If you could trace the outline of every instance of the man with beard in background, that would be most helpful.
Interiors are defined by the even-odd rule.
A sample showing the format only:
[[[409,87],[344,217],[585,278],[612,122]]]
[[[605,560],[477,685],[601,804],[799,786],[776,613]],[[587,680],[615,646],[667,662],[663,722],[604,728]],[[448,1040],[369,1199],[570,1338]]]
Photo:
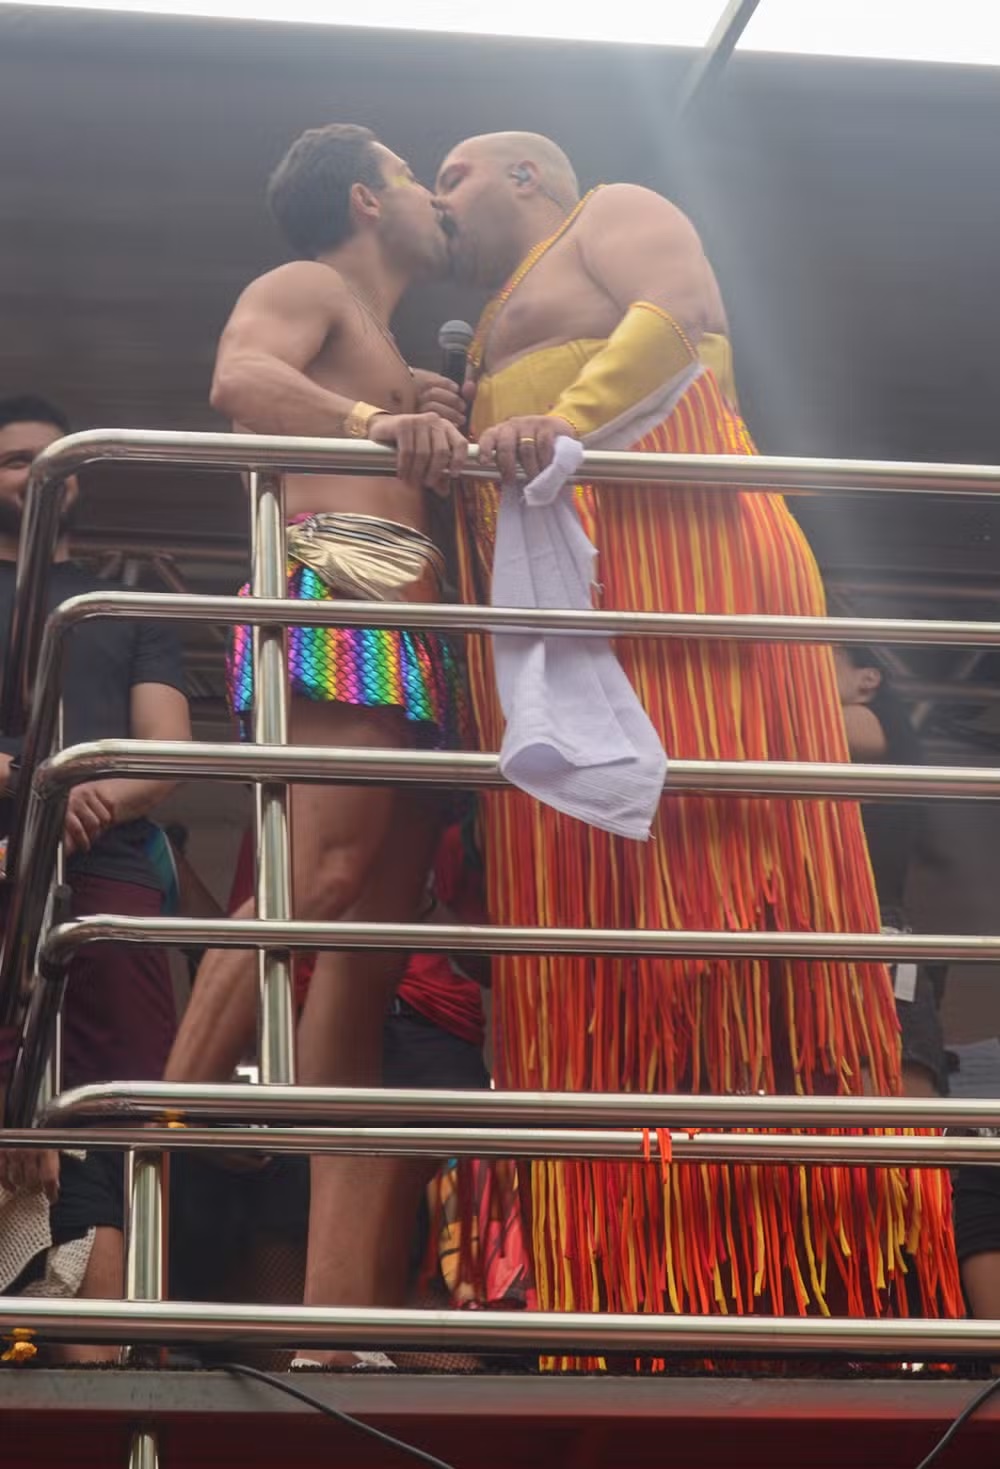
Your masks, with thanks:
[[[47,1150],[0,1152],[0,1196],[24,1195],[28,1202],[0,1215],[19,1223],[0,1244],[0,1293],[59,1279],[66,1293],[112,1298],[122,1293],[122,1157],[103,1151],[81,1159]],[[159,1079],[177,1028],[175,1004],[166,951],[149,944],[106,944],[83,947],[70,966],[63,1012],[61,1085],[66,1088],[97,1082]],[[113,737],[168,741],[191,739],[181,648],[171,623],[97,618],[76,626],[68,640],[62,683],[65,745]],[[164,902],[163,864],[159,859],[165,836],[147,817],[176,783],[162,780],[111,778],[75,786],[69,794],[65,825],[66,876],[74,914],[113,913],[141,918],[159,916]],[[38,396],[0,399],[0,636],[6,641],[11,616],[21,520],[31,466],[40,453],[70,430],[64,412]],[[48,584],[48,611],[73,596],[110,586],[70,561],[68,531],[78,503],[78,485],[74,477],[67,481],[61,529]],[[9,834],[12,798],[20,776],[18,739],[0,738],[3,836]],[[62,1361],[117,1360],[117,1348],[64,1346],[55,1350]],[[32,1255],[26,1244],[34,1234],[25,1223],[24,1207],[37,1210],[52,1242],[48,1250]],[[5,1084],[13,1036],[0,1038],[0,1087]]]

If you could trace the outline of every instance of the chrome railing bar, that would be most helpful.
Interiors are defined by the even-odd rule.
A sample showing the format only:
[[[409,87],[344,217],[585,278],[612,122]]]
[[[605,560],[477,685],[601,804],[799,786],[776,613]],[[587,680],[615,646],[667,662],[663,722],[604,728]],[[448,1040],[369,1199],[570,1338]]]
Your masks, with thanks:
[[[547,609],[536,612],[504,608],[473,608],[434,604],[314,603],[304,610],[302,603],[278,598],[246,598],[127,592],[94,592],[70,599],[52,612],[46,624],[39,655],[35,699],[26,732],[22,757],[25,780],[51,751],[64,641],[71,628],[92,617],[147,617],[232,624],[251,621],[259,625],[292,625],[302,622],[306,612],[314,625],[407,626],[468,632],[536,627],[553,634],[577,635],[604,632],[617,636],[703,637],[729,641],[762,638],[778,641],[843,643],[855,641],[923,645],[1000,646],[1000,624],[953,621],[773,616],[731,616],[658,613],[586,612]],[[8,852],[8,871],[15,871],[24,839],[28,806],[26,790],[16,804]]]
[[[61,439],[40,454],[34,465],[26,497],[13,608],[0,697],[0,722],[6,733],[21,733],[31,701],[27,681],[37,664],[48,572],[58,533],[59,488],[66,477],[91,462],[115,460],[249,471],[267,470],[385,476],[392,474],[393,452],[367,441],[132,430],[93,430]],[[810,493],[834,488],[845,493],[880,491],[990,495],[1000,492],[1000,468],[987,466],[752,456],[654,455],[589,451],[580,476],[603,482],[684,483],[716,488]],[[478,450],[473,446],[466,476],[472,479],[495,480],[497,471],[477,465]]]
[[[795,492],[890,490],[895,492],[993,494],[1000,492],[1000,467],[976,464],[770,456],[655,454],[591,450],[586,452],[578,478],[593,482],[684,483]],[[87,465],[102,461],[122,461],[237,471],[265,471],[391,477],[395,474],[395,452],[366,440],[229,433],[151,430],[93,429],[69,435],[47,447],[35,462],[31,481],[46,490]],[[478,464],[478,448],[472,445],[464,475],[474,480],[497,481],[496,468]]]
[[[502,629],[543,628],[549,633],[571,635],[605,632],[617,636],[707,637],[728,641],[761,638],[793,642],[877,642],[922,645],[1000,646],[1000,624],[955,621],[767,616],[759,617],[657,613],[589,612],[548,609],[533,613],[522,609],[461,607],[435,604],[312,603],[306,610],[299,601],[255,598],[252,607],[246,599],[163,593],[95,592],[71,599],[52,612],[44,628],[35,683],[36,695],[24,742],[22,765],[27,777],[52,749],[55,709],[64,640],[70,628],[91,617],[145,617],[232,623],[253,621],[259,625],[301,623],[307,609],[310,622],[318,625],[426,627],[468,632]],[[8,870],[15,870],[23,841],[27,799],[17,801],[8,853]]]
[[[162,1301],[167,1294],[165,1242],[168,1225],[167,1193],[168,1161],[151,1135],[135,1138],[127,1153],[124,1196],[125,1298],[131,1303]],[[124,1355],[125,1361],[150,1360],[138,1343],[129,1343]]]
[[[287,782],[256,780],[257,925],[269,935],[267,943],[259,946],[259,1004],[263,1081],[289,1083],[294,1080],[290,941],[291,885]],[[18,562],[12,622],[0,701],[5,729],[20,732],[32,700],[27,681],[37,666],[51,557],[57,537],[67,441],[44,453],[32,473]],[[279,597],[285,582],[283,472],[290,467],[309,469],[302,459],[317,458],[316,469],[325,467],[313,441],[267,441],[251,440],[250,482],[253,543],[253,595]],[[26,975],[36,934],[36,870],[49,871],[43,859],[58,838],[53,821],[65,802],[66,786],[47,801],[41,771],[16,834],[27,869],[12,936],[10,971],[6,956],[0,981],[2,1009],[7,1012]],[[134,1212],[128,1243],[127,1294],[132,1298],[162,1294],[164,1261],[162,1153],[145,1149],[130,1156],[129,1187]],[[280,626],[255,624],[253,637],[256,684],[252,724],[257,745],[285,746],[288,736],[284,633]],[[234,436],[161,436],[139,433],[103,437],[115,457],[177,462],[195,446],[217,464],[239,447]],[[663,467],[637,456],[592,455],[583,471],[590,478],[659,481]],[[355,473],[389,473],[393,456],[369,444],[322,444],[319,450],[336,454],[335,470],[351,472],[356,454],[361,458]],[[696,456],[683,478],[692,483],[748,486],[754,481],[724,457],[714,466]],[[15,1117],[34,1104],[41,1078],[24,1074],[44,1062],[44,1056],[24,1058],[15,1080]],[[52,997],[61,984],[41,983],[40,1007],[33,1010],[44,1042],[49,1038]],[[158,1456],[155,1437],[141,1433],[134,1438],[130,1458],[135,1469]],[[40,719],[31,764],[47,751],[45,721]],[[977,494],[985,477],[993,494],[1000,488],[1000,470],[975,478]],[[101,434],[78,436],[76,450],[92,453]],[[87,923],[74,923],[62,928],[78,940]],[[897,466],[885,482],[898,490],[903,481]],[[45,963],[53,962],[54,933],[45,944]],[[918,488],[940,490],[942,475],[937,469],[933,483]],[[676,460],[666,466],[681,483]],[[380,933],[379,947],[386,947],[386,932]],[[487,474],[473,466],[470,477]],[[532,934],[532,950],[543,935]],[[429,929],[420,938],[434,942]]]
[[[207,1122],[286,1125],[432,1125],[460,1120],[463,1125],[575,1127],[834,1127],[838,1128],[995,1127],[1000,1131],[1000,1099],[912,1098],[897,1097],[594,1093],[434,1090],[403,1088],[250,1087],[234,1083],[111,1082],[74,1089],[53,1100],[41,1115],[40,1126],[68,1128],[79,1123],[126,1125],[165,1117],[197,1126]]]
[[[91,616],[160,613],[181,617],[197,612],[230,621],[246,614],[247,603],[235,598],[187,598],[161,594],[97,593],[72,600],[54,613],[46,630],[38,685],[39,696],[25,743],[24,767],[30,771],[51,744],[62,642],[69,628]],[[794,637],[796,628],[808,626],[819,635],[837,638],[833,625],[842,623],[843,636],[898,633],[908,624],[891,620],[763,618],[688,618],[663,614],[679,630],[684,622],[689,632],[712,625],[722,636],[737,636],[756,628]],[[846,782],[857,783],[856,795],[892,797],[906,794],[910,773],[886,767],[832,767],[824,771],[801,764],[796,774],[787,766],[783,794],[805,793],[812,778],[821,778],[830,796],[843,794]],[[951,769],[947,775],[927,769],[916,774],[922,798],[989,797],[998,772]],[[11,1023],[17,1010],[32,946],[8,941],[0,977],[0,1023]],[[19,803],[9,849],[9,865],[16,875],[34,804],[30,789]],[[34,930],[36,919],[24,923],[26,896],[22,882],[16,881],[9,914],[8,936]],[[976,623],[934,624],[930,622],[910,625],[920,637],[932,637],[943,625],[951,642],[980,632]],[[693,762],[674,761],[672,769],[672,789],[707,789]],[[272,608],[277,622],[302,616],[301,604],[270,598],[258,609],[266,618]],[[490,756],[465,756],[466,769],[477,784],[492,784],[497,772],[490,773]],[[730,781],[729,789],[744,792],[748,770],[733,763],[729,775],[720,765],[715,777]],[[507,620],[514,627],[525,614],[514,609],[487,609],[474,615],[484,626],[494,615]],[[434,607],[412,609],[414,614],[426,611],[437,626],[440,614],[461,616],[470,609]],[[180,769],[160,772],[193,775],[189,763],[195,747],[188,747],[176,756]],[[414,780],[431,781],[437,773],[433,763],[412,766]],[[257,757],[251,749],[230,750],[225,759],[248,762]],[[359,623],[376,610],[373,604],[353,604]],[[774,774],[764,772],[769,794],[779,793]],[[982,636],[988,643],[991,633],[1000,637],[1000,627],[983,626]],[[323,620],[328,609],[318,603],[310,612],[318,620]],[[657,614],[603,614],[622,618],[661,617]],[[340,615],[349,622],[350,604],[338,604]],[[300,765],[295,773],[299,779],[309,779],[309,772]],[[556,618],[577,618],[582,615],[557,613]],[[380,609],[389,616],[393,609]]]
[[[755,633],[798,641],[800,632],[836,641],[858,638],[906,639],[907,628],[921,641],[965,642],[1000,643],[1000,624],[907,622],[884,619],[698,617],[676,614],[577,613],[547,611],[530,620],[568,629],[587,626],[592,617],[596,627],[639,626],[686,635],[708,635],[737,638]],[[31,772],[52,747],[64,639],[71,628],[90,617],[147,615],[233,622],[249,615],[247,599],[152,594],[99,592],[72,599],[53,612],[45,628],[37,680],[38,694],[26,734],[22,764],[26,773]],[[529,615],[519,609],[468,609],[429,605],[407,607],[406,617],[416,625],[451,626],[480,629],[499,621],[503,626],[520,627]],[[309,617],[316,622],[340,619],[345,625],[394,620],[394,607],[367,603],[311,604]],[[8,871],[17,873],[31,813],[30,791],[27,787],[17,802],[8,852]],[[255,599],[253,609],[263,622],[273,616],[276,623],[299,621],[303,614],[302,604],[282,599]],[[0,977],[0,1023],[10,1023],[16,997],[10,983]],[[16,931],[20,902],[16,890],[11,906],[9,931]],[[681,762],[675,762],[675,783],[684,779]],[[434,771],[428,770],[422,778],[430,779]],[[889,778],[883,767],[879,779]]]
[[[252,919],[191,920],[184,918],[135,918],[112,915],[90,915],[60,925],[48,932],[38,952],[41,981],[34,986],[7,1100],[7,1122],[19,1126],[29,1121],[37,1102],[63,972],[83,946],[104,942],[151,943],[173,948],[202,947],[260,949],[398,950],[403,951],[502,954],[558,954],[705,959],[753,958],[757,959],[991,963],[1000,960],[1000,937],[967,935],[596,929],[360,923],[317,923]],[[47,814],[57,809],[57,802],[42,806]]]
[[[150,1293],[158,1279],[156,1234],[163,1238],[162,1197],[151,1161],[170,1151],[241,1151],[266,1154],[502,1158],[575,1158],[679,1164],[718,1163],[805,1166],[821,1165],[907,1167],[997,1166],[1000,1162],[1000,1138],[891,1135],[841,1135],[681,1130],[660,1129],[670,1140],[669,1158],[661,1160],[656,1139],[648,1140],[643,1129],[448,1127],[283,1127],[113,1128],[44,1132],[46,1146],[108,1151],[136,1148],[136,1180],[131,1189],[133,1218],[156,1221],[147,1247],[129,1246],[138,1291],[128,1299],[159,1299]],[[4,1147],[38,1148],[39,1129],[9,1129],[2,1133]],[[143,1233],[137,1226],[133,1234],[138,1242]]]
[[[62,1009],[67,981],[65,977],[54,986],[50,1003],[54,1012],[45,1040],[46,1066],[36,1110],[40,1110],[62,1091]],[[66,857],[65,846],[61,842],[56,849],[52,878],[42,922],[43,928],[51,926],[55,917],[56,905],[62,903],[61,890],[64,890]],[[56,749],[62,749],[65,737],[65,701],[60,695],[58,699],[56,721]]]
[[[156,943],[169,947],[277,948],[347,950],[393,950],[454,953],[603,955],[625,957],[720,958],[869,961],[874,963],[919,962],[991,963],[1000,960],[1000,937],[968,935],[552,928],[339,922],[269,922],[245,919],[136,918],[94,914],[57,926],[46,935],[41,952],[44,964],[54,973],[86,945],[102,942]]]
[[[198,1343],[365,1348],[392,1351],[411,1349],[568,1354],[752,1353],[763,1357],[839,1352],[922,1361],[967,1356],[1000,1359],[1000,1320],[865,1319],[752,1316],[709,1316],[516,1311],[471,1311],[251,1305],[0,1297],[0,1335],[20,1326],[44,1341]]]
[[[301,623],[306,613],[315,625],[374,626],[400,625],[465,632],[543,627],[550,634],[575,635],[605,632],[617,636],[705,637],[728,641],[764,638],[778,641],[847,643],[855,641],[921,645],[1000,646],[1000,624],[953,621],[773,616],[730,616],[659,613],[585,612],[547,609],[533,613],[522,609],[461,607],[435,604],[314,603],[304,610],[301,603],[283,599],[216,597],[162,593],[96,592],[68,600],[50,615],[43,634],[36,681],[36,698],[25,736],[22,765],[27,776],[52,749],[56,698],[60,682],[62,648],[70,628],[92,617],[146,617],[231,624],[252,621],[260,625]],[[17,802],[9,847],[8,870],[15,870],[24,835],[26,800]]]
[[[496,754],[483,753],[297,746],[281,748],[225,742],[155,742],[107,739],[69,747],[45,762],[36,773],[35,790],[41,801],[53,801],[75,784],[109,776],[250,780],[282,779],[297,782],[362,784],[366,783],[477,788],[505,788]],[[1000,769],[989,767],[880,765],[822,762],[670,760],[664,795],[703,794],[857,800],[976,800],[1000,798]]]
[[[713,614],[557,609],[532,609],[441,603],[339,601],[309,603],[283,598],[255,598],[187,593],[98,590],[69,598],[50,614],[45,628],[59,640],[71,627],[95,617],[159,619],[227,624],[298,625],[428,629],[459,633],[544,631],[546,635],[637,637],[834,644],[867,643],[923,646],[1000,647],[1000,621],[763,614]],[[47,658],[43,655],[39,664],[40,678],[48,673]]]
[[[36,1113],[44,1087],[45,1075],[69,976],[64,967],[58,970],[44,969],[32,975],[32,982],[27,990],[27,1002],[21,1024],[14,1061],[4,1101],[3,1123],[15,1126],[26,1125]]]
[[[291,917],[292,900],[289,793],[287,779],[274,770],[261,773],[274,777],[254,783],[255,892],[258,919],[286,921]],[[294,1018],[291,953],[286,950],[274,949],[258,952],[258,1052],[261,1081],[286,1085],[295,1081]],[[279,474],[254,471],[250,477],[252,540],[251,590],[254,597],[278,597],[286,588],[284,485]],[[284,628],[278,624],[253,628],[253,665],[252,730],[257,747],[286,747],[288,740],[288,687]]]
[[[6,735],[19,735],[25,728],[32,702],[34,677],[40,648],[51,566],[58,538],[65,478],[72,470],[63,470],[56,479],[47,480],[45,468],[32,469],[24,501],[15,571],[15,585],[0,684],[0,729]]]
[[[34,954],[41,928],[49,870],[60,840],[65,793],[72,784],[118,774],[185,778],[225,778],[253,782],[269,776],[290,781],[386,782],[477,787],[504,785],[494,756],[467,753],[372,751],[318,747],[285,748],[202,742],[153,743],[138,741],[104,741],[68,748],[41,765],[32,784],[23,863],[15,877],[0,975],[0,1014],[6,1013],[8,1025],[15,1022],[29,958]],[[673,760],[665,790],[668,795],[715,792],[744,796],[806,796],[827,799],[984,799],[1000,797],[1000,770],[953,767],[902,767],[796,762],[704,762]],[[24,1065],[34,1070],[37,1058],[45,1049],[56,1000],[51,986],[35,987],[8,1101],[11,1120],[21,1120],[21,1096],[36,1089],[19,1075]]]

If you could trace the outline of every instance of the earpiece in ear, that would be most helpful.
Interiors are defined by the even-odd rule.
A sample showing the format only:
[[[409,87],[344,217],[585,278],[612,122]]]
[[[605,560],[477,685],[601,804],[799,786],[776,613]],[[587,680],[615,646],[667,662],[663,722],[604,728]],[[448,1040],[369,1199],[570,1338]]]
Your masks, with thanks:
[[[522,184],[527,183],[531,181],[531,173],[529,169],[523,165],[519,165],[511,170],[510,177],[515,181]]]

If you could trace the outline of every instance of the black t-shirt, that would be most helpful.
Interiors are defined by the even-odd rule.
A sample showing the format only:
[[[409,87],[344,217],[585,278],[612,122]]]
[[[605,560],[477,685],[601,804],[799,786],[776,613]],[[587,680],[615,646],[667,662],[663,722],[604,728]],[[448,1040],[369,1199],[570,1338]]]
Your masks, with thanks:
[[[172,623],[100,618],[79,623],[68,636],[63,662],[64,746],[99,739],[126,738],[132,735],[130,712],[131,688],[142,683],[159,683],[185,691],[182,651]],[[73,857],[67,865],[67,875],[79,872],[150,886],[161,886],[161,878],[145,853],[156,832],[151,822],[143,817],[112,828],[89,852]],[[71,597],[96,590],[120,589],[66,561],[51,566],[47,603],[50,611]],[[0,637],[5,645],[10,623],[15,579],[15,563],[0,560]],[[19,752],[21,740],[0,738],[0,751],[11,754]],[[9,825],[9,802],[5,802],[4,829]]]
[[[907,875],[920,825],[920,810],[910,802],[866,803],[861,810],[880,906],[884,909],[902,910]],[[904,765],[921,764],[923,759],[921,742],[913,728],[906,707],[893,690],[882,685],[867,706],[879,721],[886,741],[886,750],[879,763]]]

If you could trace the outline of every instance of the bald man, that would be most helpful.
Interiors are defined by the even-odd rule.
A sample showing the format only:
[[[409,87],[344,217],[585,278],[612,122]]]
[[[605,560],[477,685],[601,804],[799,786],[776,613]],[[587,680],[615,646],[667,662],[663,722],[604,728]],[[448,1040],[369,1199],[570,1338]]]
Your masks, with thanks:
[[[469,353],[473,432],[506,479],[547,465],[560,434],[596,447],[660,453],[750,455],[755,448],[739,415],[725,309],[718,284],[692,223],[664,197],[632,184],[611,184],[581,196],[570,160],[550,139],[508,132],[471,139],[452,149],[438,172],[437,197],[455,278],[493,290]],[[715,1165],[660,1171],[603,1162],[547,1161],[531,1165],[534,1264],[543,1308],[879,1314],[888,1308],[904,1271],[899,1243],[922,1231],[917,1266],[928,1311],[958,1309],[957,1279],[943,1189],[897,1172],[873,1170],[865,1184],[835,1170],[753,1170]],[[508,957],[495,961],[494,987],[500,1086],[534,1089],[728,1093],[858,1093],[866,1070],[882,1094],[899,1088],[899,1040],[888,973],[869,963]],[[858,808],[852,804],[702,797],[664,800],[649,843],[625,842],[507,790],[484,793],[483,820],[491,917],[500,924],[705,930],[878,931],[878,913]],[[826,611],[821,581],[809,548],[779,495],[638,483],[579,488],[578,510],[599,552],[599,601],[604,608],[666,612],[818,615]],[[645,639],[620,642],[617,655],[671,756],[709,760],[849,760],[830,650],[812,646]],[[458,511],[464,595],[471,602],[489,602],[498,495],[479,484],[465,490]],[[487,641],[470,640],[470,673],[481,749],[498,750],[504,728]]]

